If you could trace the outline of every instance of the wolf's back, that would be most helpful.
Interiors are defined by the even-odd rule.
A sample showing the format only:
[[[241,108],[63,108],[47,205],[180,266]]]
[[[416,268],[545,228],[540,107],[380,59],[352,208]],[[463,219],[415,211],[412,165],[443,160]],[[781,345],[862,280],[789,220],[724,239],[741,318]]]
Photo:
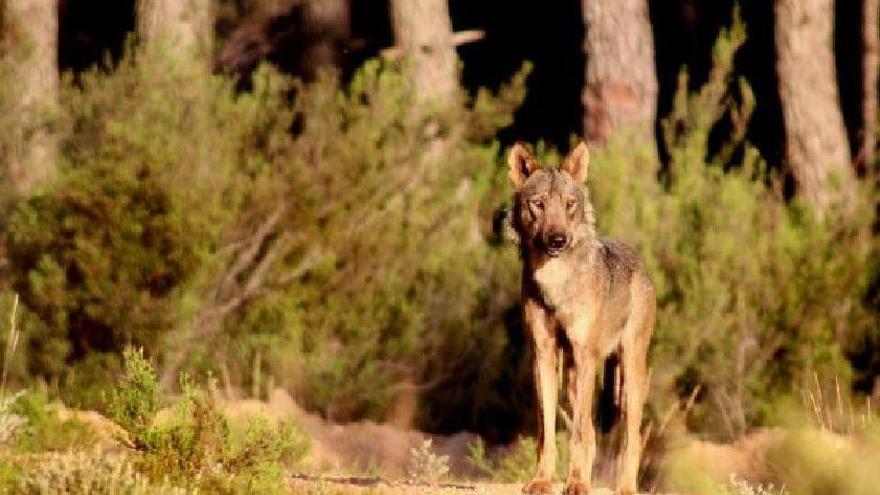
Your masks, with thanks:
[[[619,284],[622,288],[628,286],[634,274],[644,274],[645,271],[641,260],[635,249],[624,243],[615,239],[599,239],[598,255],[602,263],[599,264],[608,274],[612,289]]]

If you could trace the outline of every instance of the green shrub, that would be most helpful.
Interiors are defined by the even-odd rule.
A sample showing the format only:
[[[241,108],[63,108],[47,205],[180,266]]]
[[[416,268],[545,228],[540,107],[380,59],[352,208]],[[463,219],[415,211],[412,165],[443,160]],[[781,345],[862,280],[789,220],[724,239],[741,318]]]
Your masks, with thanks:
[[[841,436],[825,431],[819,431],[807,429],[797,430],[789,435],[783,443],[768,453],[767,465],[771,471],[770,475],[777,485],[784,485],[791,494],[804,494],[827,495],[842,493],[857,495],[870,495],[878,493],[876,465],[880,460],[880,437],[878,433],[876,419],[873,419],[871,428],[849,436]]]
[[[110,392],[107,410],[109,417],[122,427],[131,437],[131,441],[137,449],[146,449],[152,447],[155,441],[150,435],[155,417],[159,409],[157,378],[153,369],[149,362],[144,358],[142,349],[129,348],[124,351],[124,359],[125,373],[122,377],[119,386]]]
[[[465,422],[511,400],[509,395],[486,393],[506,370],[504,314],[515,302],[515,253],[490,246],[485,240],[489,221],[479,216],[496,194],[501,175],[495,159],[499,151],[490,131],[509,121],[509,113],[522,96],[521,77],[495,101],[482,93],[474,104],[475,110],[457,109],[422,121],[409,111],[414,101],[403,77],[393,68],[374,60],[363,67],[346,89],[326,77],[298,91],[295,110],[300,129],[284,159],[284,169],[292,178],[290,202],[298,217],[295,223],[286,227],[298,241],[284,270],[303,274],[286,288],[257,299],[227,320],[221,346],[234,363],[253,363],[259,354],[264,364],[263,371],[291,390],[302,404],[335,419],[384,418],[395,398],[409,383],[433,399],[422,401],[417,418],[423,426],[449,426],[452,421]],[[241,385],[253,386],[248,374]]]
[[[438,455],[434,450],[432,446],[433,439],[428,438],[423,441],[421,445],[410,449],[406,472],[408,481],[412,483],[436,483],[446,478],[450,470],[448,455]]]
[[[11,444],[16,452],[63,452],[73,449],[85,448],[94,444],[97,434],[89,424],[75,418],[62,419],[59,413],[59,405],[49,403],[45,393],[29,391],[20,395],[10,407],[11,412],[25,419],[24,426],[16,433]]]
[[[180,289],[198,269],[198,256],[206,241],[203,211],[193,208],[193,201],[206,200],[198,186],[173,188],[174,180],[184,180],[181,163],[197,159],[191,154],[214,145],[191,141],[176,147],[158,141],[182,134],[182,128],[198,129],[203,119],[188,118],[192,95],[178,92],[176,97],[157,107],[148,90],[136,98],[131,95],[149,86],[154,90],[164,84],[197,89],[178,73],[166,70],[161,81],[147,76],[132,64],[122,64],[111,78],[98,71],[85,75],[77,86],[69,81],[64,89],[67,132],[62,137],[62,176],[30,197],[20,200],[5,222],[5,243],[13,270],[13,283],[27,309],[38,317],[38,321],[24,329],[28,344],[30,371],[51,381],[68,380],[77,370],[70,368],[95,353],[119,353],[126,344],[139,345],[155,351],[155,342],[176,323]],[[177,132],[166,126],[161,133],[156,128],[171,121],[180,126]],[[209,91],[203,84],[198,89]]]
[[[128,56],[111,70],[93,70],[63,84],[64,125],[60,127],[62,173],[58,181],[16,204],[5,225],[14,285],[35,320],[26,329],[29,369],[56,385],[68,403],[88,406],[119,369],[118,356],[126,345],[142,347],[162,365],[161,383],[172,386],[180,366],[227,373],[235,386],[252,387],[252,363],[259,360],[264,372],[292,391],[305,406],[338,419],[384,418],[401,382],[412,383],[437,400],[418,412],[425,425],[471,422],[474,416],[489,424],[487,409],[515,410],[504,393],[476,393],[507,377],[505,313],[515,302],[515,253],[487,245],[488,220],[478,215],[493,208],[501,177],[495,131],[511,122],[512,111],[523,98],[525,70],[495,96],[483,90],[465,104],[428,117],[410,112],[415,97],[396,67],[377,61],[368,62],[344,88],[331,73],[306,86],[264,66],[253,74],[249,91],[234,92],[234,81],[159,58]]]
[[[10,261],[28,276],[15,285],[27,307],[39,316],[44,325],[39,334],[31,333],[29,343],[44,359],[35,363],[36,371],[59,374],[58,363],[71,356],[81,358],[90,352],[104,352],[122,348],[122,344],[146,342],[172,325],[169,293],[189,275],[195,261],[194,247],[188,244],[189,223],[174,211],[172,200],[147,170],[140,177],[117,166],[72,171],[53,189],[45,195],[36,196],[21,204],[9,219],[7,237]]]
[[[535,466],[537,466],[537,461],[538,447],[536,441],[531,437],[519,437],[513,445],[501,455],[493,472],[491,478],[503,482],[517,482],[529,480],[534,474]]]
[[[8,444],[18,436],[23,427],[27,426],[27,418],[13,410],[15,403],[21,396],[22,392],[15,394],[0,396],[0,445]]]
[[[795,495],[808,494],[821,495],[842,494],[865,495],[878,493],[876,465],[880,459],[880,439],[877,416],[863,411],[851,411],[849,419],[855,427],[847,434],[840,434],[814,426],[803,411],[780,403],[780,409],[787,409],[789,417],[783,423],[785,427],[756,433],[765,438],[712,447],[702,442],[694,442],[700,447],[674,452],[664,460],[662,489],[684,494],[779,495]],[[726,473],[724,469],[733,469],[737,473]]]
[[[478,439],[468,447],[468,462],[471,468],[480,476],[496,482],[510,483],[528,481],[534,476],[538,458],[538,444],[533,437],[521,436],[508,446],[496,448],[492,454],[487,453],[485,445],[482,439]],[[557,448],[557,461],[554,475],[556,479],[562,480],[567,476],[569,447],[568,432],[558,432],[556,440]]]
[[[22,474],[22,469],[19,463],[9,459],[4,458],[0,458],[0,493],[12,493],[18,488]]]
[[[108,408],[112,418],[128,433],[128,439],[142,454],[135,463],[135,469],[154,480],[169,479],[182,486],[196,486],[210,493],[246,493],[275,487],[272,494],[279,489],[282,464],[298,463],[308,451],[308,441],[301,431],[289,424],[270,425],[264,418],[250,418],[234,424],[220,411],[211,394],[195,385],[190,378],[181,378],[182,395],[163,418],[159,413],[156,392],[156,374],[140,351],[126,350],[125,355],[126,373],[118,388],[110,395]]]
[[[136,471],[132,462],[123,456],[110,454],[96,450],[45,456],[37,463],[24,470],[18,483],[8,492],[14,495],[178,495],[183,495],[198,492],[171,486],[165,482],[153,483],[146,477]]]

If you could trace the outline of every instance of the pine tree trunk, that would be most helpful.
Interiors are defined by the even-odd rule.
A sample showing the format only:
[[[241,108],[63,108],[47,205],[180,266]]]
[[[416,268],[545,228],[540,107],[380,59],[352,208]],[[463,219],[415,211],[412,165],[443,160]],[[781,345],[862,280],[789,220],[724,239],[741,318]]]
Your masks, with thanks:
[[[49,130],[47,124],[57,110],[59,79],[57,62],[58,38],[58,0],[14,0],[5,2],[3,6],[3,43],[6,61],[9,65],[14,86],[10,88],[15,100],[11,105],[17,115],[17,128],[4,131],[16,134],[15,141],[22,147],[9,158],[9,177],[18,193],[26,193],[56,174],[56,140]]]
[[[652,30],[648,14],[647,0],[584,0],[582,5],[585,28],[584,50],[586,57],[586,72],[582,100],[584,108],[584,135],[590,143],[602,144],[616,133],[629,133],[637,139],[653,142],[658,90],[655,66]]]
[[[873,173],[875,166],[875,156],[878,110],[877,92],[878,88],[878,70],[880,70],[880,0],[863,0],[863,22],[862,26],[863,44],[863,58],[862,117],[863,123],[860,156],[860,161],[865,170]]]
[[[160,49],[173,56],[188,59],[201,59],[207,61],[211,55],[213,39],[213,20],[211,0],[137,0],[137,28],[143,47],[148,50]]]
[[[800,192],[822,216],[834,202],[848,203],[855,189],[855,177],[851,164],[846,132],[840,107],[833,50],[833,0],[775,0],[774,10],[775,22],[775,41],[777,53],[777,70],[786,137],[786,161]]]
[[[339,64],[341,52],[338,47],[350,37],[350,14],[348,0],[307,0],[304,13],[306,29],[308,30],[312,45],[306,48],[304,55],[304,65],[313,77],[321,67],[331,67]]]
[[[401,47],[408,63],[414,88],[419,99],[423,102],[429,101],[443,105],[452,103],[458,88],[457,67],[457,59],[452,37],[452,27],[446,0],[391,0],[391,5],[393,28],[397,45]]]

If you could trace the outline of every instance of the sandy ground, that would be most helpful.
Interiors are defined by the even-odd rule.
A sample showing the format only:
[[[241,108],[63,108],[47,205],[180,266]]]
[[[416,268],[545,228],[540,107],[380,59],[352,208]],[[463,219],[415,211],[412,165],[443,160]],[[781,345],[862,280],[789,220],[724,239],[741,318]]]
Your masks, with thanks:
[[[312,441],[311,451],[300,473],[291,473],[289,477],[290,492],[297,494],[331,495],[342,494],[398,495],[417,494],[441,494],[520,495],[522,483],[454,482],[438,484],[410,484],[403,482],[413,449],[421,446],[426,439],[431,439],[433,453],[448,456],[450,469],[454,477],[468,478],[471,467],[467,461],[468,446],[477,438],[475,434],[464,432],[449,436],[431,435],[415,430],[390,424],[367,421],[344,424],[337,424],[305,411],[285,391],[275,390],[266,401],[218,398],[222,409],[233,419],[260,415],[272,421],[292,421],[303,428]],[[721,481],[729,479],[731,473],[746,479],[760,479],[766,467],[765,453],[782,442],[785,435],[780,429],[769,429],[755,432],[732,444],[719,444],[686,438],[671,450],[699,464],[706,473]],[[92,425],[98,434],[97,442],[108,452],[126,449],[117,441],[122,436],[118,426],[95,412],[61,409],[61,416],[76,418]],[[596,487],[592,495],[612,495],[609,489]],[[381,473],[381,478],[368,475],[354,476],[347,473]],[[561,495],[562,483],[555,485],[554,495]]]
[[[334,494],[409,495],[429,494],[438,495],[521,495],[522,483],[470,483],[466,482],[438,484],[410,484],[389,482],[379,478],[314,477],[293,475],[290,482],[291,493],[316,494]],[[613,495],[612,491],[605,488],[595,488],[592,495]],[[554,494],[562,494],[563,485],[559,483],[554,488]]]

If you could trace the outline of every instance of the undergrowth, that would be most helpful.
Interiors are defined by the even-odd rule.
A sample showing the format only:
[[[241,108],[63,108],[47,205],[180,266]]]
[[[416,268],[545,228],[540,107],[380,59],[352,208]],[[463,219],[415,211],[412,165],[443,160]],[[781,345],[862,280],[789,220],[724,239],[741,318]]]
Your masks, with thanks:
[[[141,453],[133,462],[135,470],[154,481],[169,480],[179,486],[192,487],[208,493],[280,493],[283,487],[282,476],[284,466],[294,466],[308,451],[308,440],[295,426],[287,423],[271,424],[264,418],[255,417],[233,423],[220,411],[214,398],[208,391],[195,385],[192,379],[185,377],[181,379],[182,394],[163,415],[159,414],[155,372],[140,350],[128,349],[125,353],[126,377],[110,396],[108,408],[110,415],[126,432],[126,440]]]

